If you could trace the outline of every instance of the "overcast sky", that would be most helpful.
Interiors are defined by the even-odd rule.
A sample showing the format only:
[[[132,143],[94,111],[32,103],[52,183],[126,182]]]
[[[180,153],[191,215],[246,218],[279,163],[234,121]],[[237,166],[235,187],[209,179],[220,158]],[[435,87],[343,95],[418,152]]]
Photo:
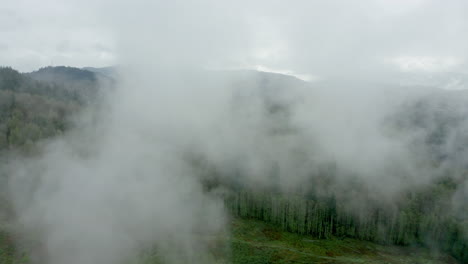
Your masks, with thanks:
[[[97,67],[118,64],[130,49],[138,50],[142,44],[146,53],[153,45],[155,52],[147,55],[167,63],[196,65],[207,68],[252,68],[296,74],[306,78],[340,76],[367,76],[396,71],[425,72],[460,71],[465,68],[468,54],[468,0],[413,0],[307,1],[218,1],[212,0],[186,1],[58,0],[2,0],[0,7],[0,64],[13,67],[21,71],[31,71],[47,65],[92,66]]]

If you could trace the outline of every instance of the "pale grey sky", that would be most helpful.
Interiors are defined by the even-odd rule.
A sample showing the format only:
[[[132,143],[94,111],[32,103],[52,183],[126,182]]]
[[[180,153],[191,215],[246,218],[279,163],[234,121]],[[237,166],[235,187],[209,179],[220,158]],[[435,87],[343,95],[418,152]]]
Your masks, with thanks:
[[[375,76],[394,71],[417,72],[459,71],[465,68],[468,48],[468,2],[463,0],[369,0],[351,1],[343,0],[311,1],[303,0],[281,1],[217,1],[211,0],[189,1],[58,0],[22,0],[10,1],[2,0],[0,7],[0,64],[11,66],[22,71],[29,71],[48,65],[93,66],[97,67],[117,64],[128,49],[137,49],[142,45],[154,45],[156,52],[148,55],[162,60],[193,64],[207,68],[254,68],[294,74],[307,78],[326,76],[364,77],[371,74]]]

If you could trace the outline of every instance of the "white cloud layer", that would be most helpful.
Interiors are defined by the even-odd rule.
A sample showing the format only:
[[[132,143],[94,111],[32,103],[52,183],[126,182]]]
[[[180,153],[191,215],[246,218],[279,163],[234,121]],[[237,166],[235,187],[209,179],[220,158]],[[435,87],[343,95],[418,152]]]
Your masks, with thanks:
[[[153,39],[160,39],[160,52],[168,47],[181,53],[176,55],[203,67],[217,68],[261,66],[267,68],[324,77],[380,78],[388,72],[402,70],[455,70],[464,65],[467,57],[468,2],[460,0],[447,1],[423,0],[398,1],[382,0],[343,1],[242,1],[230,2],[206,0],[194,2],[188,1],[74,1],[49,0],[45,1],[20,0],[16,1],[5,1],[0,8],[0,63],[27,72],[46,65],[103,66],[118,63],[121,50],[126,50],[125,38],[139,37],[138,41],[144,42]],[[176,54],[154,53],[147,56],[167,56],[169,61]]]

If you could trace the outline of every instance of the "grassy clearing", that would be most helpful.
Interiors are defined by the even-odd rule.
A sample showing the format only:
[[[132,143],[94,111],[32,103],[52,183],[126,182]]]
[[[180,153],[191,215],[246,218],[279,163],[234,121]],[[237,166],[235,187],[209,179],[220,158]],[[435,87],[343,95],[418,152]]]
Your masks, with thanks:
[[[236,218],[231,221],[231,235],[228,239],[229,251],[222,247],[214,246],[211,250],[212,256],[207,258],[207,263],[260,264],[299,264],[303,263],[342,264],[362,263],[389,264],[454,264],[459,263],[450,256],[418,247],[404,247],[381,245],[370,242],[345,238],[325,239],[321,240],[313,237],[300,235],[283,231],[270,224],[261,221],[241,219]],[[0,233],[0,264],[27,263],[24,259],[13,258],[14,251],[7,235]],[[154,252],[146,254],[138,261],[132,262],[132,264],[162,264],[161,259]],[[220,238],[206,237],[202,239],[218,240]]]
[[[293,263],[350,264],[354,263],[381,264],[452,264],[459,263],[450,256],[418,247],[405,247],[381,245],[370,242],[346,238],[324,239],[320,240],[313,237],[286,232],[272,225],[261,221],[241,219],[236,218],[231,221],[231,236],[228,241],[231,246],[229,252],[219,252],[217,248],[212,248],[213,255],[224,255],[229,257],[217,258],[217,263],[250,264],[286,264]],[[162,263],[157,261],[157,256],[146,258],[144,264],[151,264]]]
[[[309,236],[303,236],[291,233],[285,232],[273,226],[263,222],[254,220],[234,219],[232,223],[232,257],[233,263],[248,263],[252,264],[261,263],[352,263],[389,263],[433,264],[452,263],[457,263],[454,259],[444,254],[440,254],[436,252],[432,252],[426,249],[414,247],[385,246],[369,242],[345,238],[341,239],[337,238],[324,240],[319,240]]]

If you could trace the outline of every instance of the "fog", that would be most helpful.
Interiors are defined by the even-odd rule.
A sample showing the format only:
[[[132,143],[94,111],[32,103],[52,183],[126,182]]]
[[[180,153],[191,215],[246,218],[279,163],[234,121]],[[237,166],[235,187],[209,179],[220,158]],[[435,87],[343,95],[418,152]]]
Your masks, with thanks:
[[[78,66],[120,64],[117,90],[109,93],[97,109],[85,111],[75,118],[75,128],[59,138],[44,142],[41,157],[12,158],[8,169],[11,176],[9,191],[17,219],[13,226],[23,239],[18,242],[33,252],[32,259],[36,263],[126,263],[146,249],[156,247],[161,256],[170,263],[210,263],[209,244],[201,233],[215,236],[228,234],[229,215],[223,204],[224,189],[204,190],[202,171],[191,162],[194,157],[216,171],[216,175],[224,181],[265,188],[275,185],[284,193],[298,192],[326,168],[334,167],[337,179],[329,191],[339,196],[351,179],[357,179],[369,189],[370,196],[391,202],[409,187],[427,184],[448,167],[463,171],[467,150],[456,150],[457,136],[468,128],[465,116],[448,134],[453,137],[442,145],[446,153],[457,153],[457,159],[446,159],[447,165],[434,168],[429,157],[431,153],[418,141],[431,132],[430,128],[401,133],[389,124],[395,115],[405,111],[405,104],[434,93],[435,88],[392,86],[412,74],[432,75],[466,71],[467,21],[465,1],[381,1],[346,1],[237,1],[232,3],[216,1],[132,1],[81,1],[58,5],[58,1],[49,1],[43,5],[56,6],[65,25],[48,23],[47,12],[39,15],[31,2],[9,3],[4,7],[13,17],[28,17],[17,31],[4,30],[12,37],[3,41],[15,51],[31,50],[38,56],[16,61],[10,48],[0,52],[0,59],[27,70],[52,58],[58,63],[70,64],[76,59]],[[239,69],[256,69],[260,66],[278,72],[314,77],[318,80],[308,83],[292,78],[276,88],[265,88],[265,81],[256,73]],[[42,20],[45,39],[36,44],[24,44],[17,32],[32,32],[35,19]],[[95,45],[103,37],[112,59],[94,56],[94,51],[79,55],[84,48]],[[455,209],[466,206],[466,176],[453,198]],[[65,33],[76,28],[84,29],[86,37],[76,43]],[[64,41],[81,51],[42,48],[57,45]],[[272,113],[266,110],[269,104],[287,105],[287,110]],[[343,197],[352,206],[363,197]],[[455,112],[462,116],[467,110],[460,106]]]

